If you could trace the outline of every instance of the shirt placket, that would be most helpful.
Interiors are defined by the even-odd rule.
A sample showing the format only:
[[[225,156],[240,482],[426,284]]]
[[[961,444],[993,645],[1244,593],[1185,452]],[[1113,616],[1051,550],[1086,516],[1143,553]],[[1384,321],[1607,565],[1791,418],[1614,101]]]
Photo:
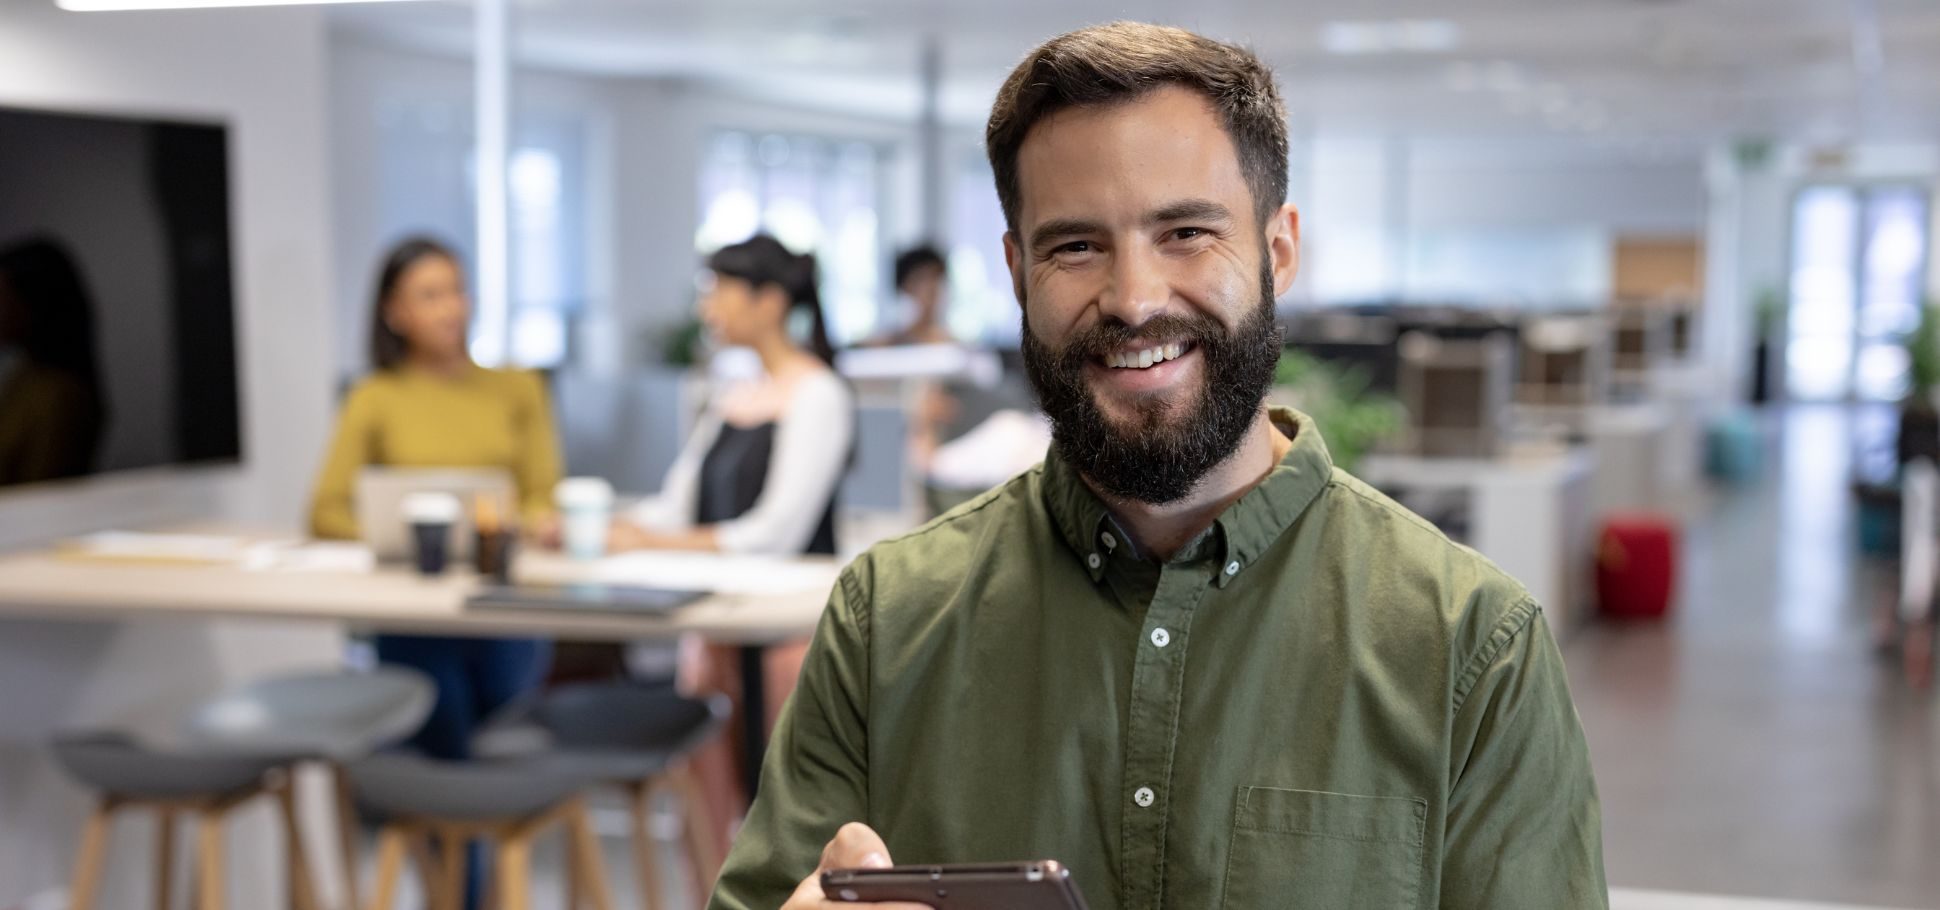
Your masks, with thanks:
[[[1172,767],[1192,614],[1209,587],[1207,571],[1199,565],[1170,565],[1165,567],[1145,616],[1135,656],[1128,727],[1126,732],[1123,782],[1125,806],[1123,818],[1120,873],[1126,908],[1160,908],[1163,893],[1165,846],[1172,788]]]

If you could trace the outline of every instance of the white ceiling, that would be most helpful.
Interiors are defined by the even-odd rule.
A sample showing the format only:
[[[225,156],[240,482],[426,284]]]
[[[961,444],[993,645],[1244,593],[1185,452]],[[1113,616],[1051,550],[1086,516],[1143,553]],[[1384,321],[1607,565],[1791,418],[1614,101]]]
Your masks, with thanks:
[[[1181,4],[1126,0],[515,0],[520,58],[524,65],[600,75],[690,77],[807,105],[896,117],[916,115],[922,47],[935,40],[944,60],[944,117],[957,124],[980,126],[993,91],[1011,65],[1038,40],[1074,27],[1119,17],[1171,22],[1254,47],[1277,68],[1297,130],[1322,135],[1461,139],[1560,137],[1599,144],[1682,149],[1737,136],[1818,142],[1940,140],[1940,1],[1915,0],[1201,0],[1181,15]],[[448,54],[464,54],[469,45],[470,5],[446,0],[351,6],[331,10],[335,26],[392,43]],[[1379,43],[1399,37],[1424,47],[1345,54],[1328,43]]]

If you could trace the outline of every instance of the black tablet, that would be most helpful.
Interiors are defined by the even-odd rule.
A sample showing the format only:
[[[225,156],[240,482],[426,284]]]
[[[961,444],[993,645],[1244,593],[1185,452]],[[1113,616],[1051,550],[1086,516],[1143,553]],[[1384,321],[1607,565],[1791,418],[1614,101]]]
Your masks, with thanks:
[[[498,610],[562,611],[659,615],[669,613],[704,596],[706,592],[604,584],[568,584],[564,585],[521,585],[488,587],[467,600],[467,609]]]
[[[1086,906],[1067,869],[1053,860],[1014,863],[923,866],[902,866],[889,868],[831,870],[821,875],[825,898],[832,901],[858,903],[898,901],[920,903],[944,910],[1086,910]]]

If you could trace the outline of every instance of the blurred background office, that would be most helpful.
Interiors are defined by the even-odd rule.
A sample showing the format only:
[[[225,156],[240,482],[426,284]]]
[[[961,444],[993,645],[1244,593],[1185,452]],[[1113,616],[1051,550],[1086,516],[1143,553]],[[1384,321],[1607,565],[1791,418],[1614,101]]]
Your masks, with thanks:
[[[1883,908],[1940,907],[1940,709],[1931,677],[1940,452],[1940,8],[1925,0],[1536,0],[1174,4],[723,0],[422,0],[253,6],[228,0],[0,0],[0,909],[70,905],[99,786],[79,779],[48,750],[77,725],[137,732],[161,743],[180,731],[173,719],[233,686],[298,670],[370,666],[370,633],[464,633],[374,621],[372,610],[292,623],[247,616],[129,618],[10,563],[104,532],[254,529],[300,538],[323,475],[338,522],[328,536],[352,535],[354,465],[387,460],[370,441],[330,441],[371,361],[373,273],[409,237],[440,237],[468,307],[459,348],[447,353],[499,377],[528,377],[556,429],[558,464],[517,490],[530,532],[522,544],[541,558],[562,540],[551,512],[554,475],[600,482],[622,522],[607,541],[657,572],[832,552],[840,560],[964,501],[1042,457],[1049,429],[1036,411],[1015,354],[1021,328],[981,129],[1000,78],[1034,44],[1076,26],[1125,17],[1177,24],[1256,48],[1278,72],[1292,127],[1290,199],[1301,208],[1304,268],[1278,311],[1289,344],[1272,398],[1315,415],[1338,462],[1505,566],[1546,603],[1571,672],[1605,802],[1608,871],[1621,908],[1768,906],[1758,899]],[[752,787],[763,727],[791,689],[799,637],[638,636],[568,620],[513,631],[598,639],[565,647],[530,701],[577,685],[622,683],[684,698],[669,786],[585,797],[619,903],[693,907]],[[118,820],[103,835],[108,854],[145,857],[103,876],[100,906],[149,903],[149,830]],[[323,903],[339,903],[376,875],[378,840],[344,844],[359,884],[323,882]],[[283,894],[278,870],[229,871],[238,894]],[[578,878],[586,867],[565,850],[536,854],[539,878]],[[332,805],[321,777],[296,775],[300,809]],[[686,875],[633,875],[657,855]],[[553,453],[550,427],[519,445]]]

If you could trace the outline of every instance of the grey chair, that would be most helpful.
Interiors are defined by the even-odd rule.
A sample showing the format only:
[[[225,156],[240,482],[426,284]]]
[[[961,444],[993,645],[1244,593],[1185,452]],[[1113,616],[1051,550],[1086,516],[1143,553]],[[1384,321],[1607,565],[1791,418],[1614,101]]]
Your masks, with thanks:
[[[722,862],[722,850],[701,789],[686,759],[721,732],[731,715],[731,701],[722,694],[699,699],[681,696],[671,686],[630,683],[591,683],[558,687],[532,703],[514,707],[489,724],[474,746],[479,754],[539,753],[590,780],[618,786],[628,797],[633,845],[644,907],[657,909],[662,891],[662,871],[650,832],[651,809],[656,795],[670,788],[683,804],[683,832],[695,894],[707,894]]]
[[[600,851],[580,792],[589,780],[583,768],[550,756],[449,762],[407,753],[386,753],[351,762],[346,769],[358,806],[383,820],[378,837],[377,866],[369,908],[392,908],[406,855],[410,854],[433,910],[457,910],[464,904],[466,845],[477,839],[490,845],[495,878],[492,887],[499,910],[527,910],[531,900],[531,857],[534,840],[554,828],[563,828],[568,836],[567,908],[579,910],[582,896],[596,910],[612,910]]]
[[[332,773],[337,806],[335,825],[344,900],[353,907],[357,902],[356,871],[358,818],[350,799],[351,788],[344,772],[344,763],[376,753],[409,737],[422,725],[436,702],[435,685],[426,674],[406,667],[384,666],[369,672],[353,674],[331,671],[291,674],[250,681],[201,704],[192,714],[184,730],[187,739],[209,749],[237,755],[289,755],[289,761],[312,760],[326,762]]]
[[[107,830],[115,813],[125,809],[152,809],[159,821],[156,861],[156,906],[165,909],[171,896],[175,829],[178,815],[193,815],[197,823],[195,902],[199,910],[219,910],[224,904],[223,828],[234,810],[260,796],[274,797],[285,834],[291,903],[300,910],[317,907],[309,867],[297,830],[290,771],[296,763],[310,759],[338,760],[406,735],[420,723],[430,708],[431,682],[413,671],[384,671],[369,675],[307,674],[252,682],[200,705],[185,723],[181,742],[167,745],[145,742],[117,730],[62,733],[52,745],[55,759],[72,777],[101,794],[84,830],[71,888],[72,910],[92,909],[105,856]]]
[[[326,672],[280,676],[247,683],[197,707],[186,726],[189,739],[235,753],[297,754],[324,760],[356,759],[407,738],[421,726],[435,703],[435,686],[423,672],[388,665],[360,675]]]

